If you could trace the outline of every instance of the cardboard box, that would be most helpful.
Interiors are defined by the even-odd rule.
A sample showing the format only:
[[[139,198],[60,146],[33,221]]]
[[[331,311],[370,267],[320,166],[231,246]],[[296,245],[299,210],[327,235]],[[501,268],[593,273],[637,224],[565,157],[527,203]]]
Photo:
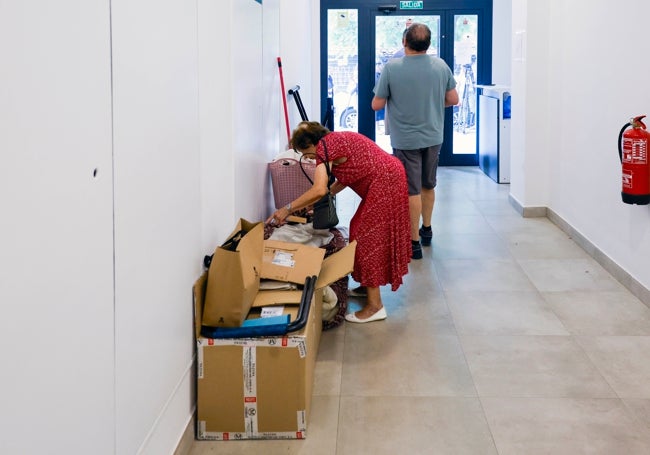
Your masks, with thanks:
[[[354,262],[355,242],[323,260],[324,252],[307,251],[322,249],[283,242],[266,241],[264,249],[265,262],[273,267],[262,267],[262,277],[270,278],[283,271],[277,267],[291,268],[288,278],[302,284],[307,276],[317,275],[316,290],[311,301],[307,323],[301,330],[276,337],[210,339],[200,336],[202,307],[206,286],[206,273],[196,282],[194,288],[195,322],[197,342],[197,440],[260,439],[300,439],[306,437],[311,401],[314,370],[322,328],[322,288],[351,272]],[[283,305],[285,314],[289,314],[292,322],[296,317],[303,291],[259,291],[248,318],[258,318],[262,306]]]
[[[259,288],[264,237],[263,222],[253,223],[240,218],[235,228],[228,238],[230,239],[242,231],[245,233],[233,251],[226,249],[223,245],[216,248],[209,269],[205,294],[205,307],[203,311],[203,325],[214,327],[236,327],[240,326],[248,314]]]

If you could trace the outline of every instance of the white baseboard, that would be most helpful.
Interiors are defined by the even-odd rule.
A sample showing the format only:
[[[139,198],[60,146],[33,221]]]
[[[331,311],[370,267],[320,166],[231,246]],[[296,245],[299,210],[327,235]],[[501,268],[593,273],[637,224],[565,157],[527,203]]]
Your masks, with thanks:
[[[137,455],[159,455],[165,453],[183,455],[188,454],[191,447],[191,441],[187,447],[186,438],[187,430],[192,424],[196,407],[196,381],[195,377],[196,365],[196,355],[188,365],[168,401],[163,408],[150,433],[139,451]],[[180,448],[185,452],[179,452]],[[169,449],[177,447],[173,450]]]
[[[547,208],[542,206],[538,207],[533,206],[529,207],[525,207],[511,195],[509,195],[509,202],[521,216],[525,218],[542,217],[547,217]]]
[[[556,213],[547,208],[547,217],[563,231],[568,235],[584,250],[593,258],[618,281],[647,306],[650,307],[650,290],[646,288],[615,262]]]
[[[175,451],[173,455],[189,455],[192,448],[193,443],[195,439],[195,419],[193,414],[190,419]]]
[[[546,207],[524,207],[514,198],[510,194],[509,199],[511,204],[520,215],[525,218],[530,217],[546,217],[571,238],[618,281],[647,306],[650,307],[650,290],[645,287],[574,228],[565,220],[552,210]]]

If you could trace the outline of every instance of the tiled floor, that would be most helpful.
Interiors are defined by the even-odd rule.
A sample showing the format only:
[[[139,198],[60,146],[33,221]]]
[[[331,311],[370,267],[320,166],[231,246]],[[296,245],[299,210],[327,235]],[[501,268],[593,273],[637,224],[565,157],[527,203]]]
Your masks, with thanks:
[[[405,285],[393,294],[388,287],[381,290],[389,316],[385,321],[362,325],[347,324],[323,333],[316,370],[313,401],[307,439],[283,441],[194,442],[191,455],[224,454],[394,455],[399,454],[568,454],[650,454],[650,310],[546,218],[522,218],[508,203],[509,186],[496,184],[475,168],[440,168],[434,219],[434,240],[421,261],[412,261]],[[354,198],[340,198],[340,214],[354,207]]]

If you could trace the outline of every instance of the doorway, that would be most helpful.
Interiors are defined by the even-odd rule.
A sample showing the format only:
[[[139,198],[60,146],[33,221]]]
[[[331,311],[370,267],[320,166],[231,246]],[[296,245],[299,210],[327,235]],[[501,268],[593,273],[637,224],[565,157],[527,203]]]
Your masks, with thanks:
[[[334,107],[329,128],[335,131],[357,131],[374,140],[388,152],[392,153],[383,111],[374,112],[370,107],[374,86],[384,65],[392,58],[400,58],[403,54],[401,41],[403,31],[413,22],[425,23],[432,31],[432,43],[427,53],[443,59],[454,72],[460,99],[460,104],[446,109],[444,142],[440,155],[440,166],[477,165],[476,136],[476,85],[491,83],[491,28],[492,0],[402,1],[391,4],[381,1],[355,0],[321,0],[321,6],[321,87],[321,105]]]

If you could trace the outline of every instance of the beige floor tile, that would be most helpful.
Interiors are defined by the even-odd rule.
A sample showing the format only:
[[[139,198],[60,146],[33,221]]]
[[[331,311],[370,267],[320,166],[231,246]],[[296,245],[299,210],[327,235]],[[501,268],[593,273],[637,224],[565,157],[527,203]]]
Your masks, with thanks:
[[[650,309],[637,298],[627,291],[586,291],[584,292],[562,292],[542,293],[543,298],[547,301],[569,332],[575,335],[650,335]]]
[[[347,396],[477,396],[457,336],[439,335],[433,332],[429,323],[424,321],[395,322],[390,317],[384,321],[346,326],[346,335],[341,394]]]
[[[392,292],[389,285],[381,288],[382,299],[390,320],[394,322],[419,321],[428,321],[432,332],[438,334],[455,334],[455,328],[442,290],[429,261],[429,267],[424,265],[418,270],[414,270],[405,277],[405,282],[397,291]],[[365,299],[357,298],[350,298],[348,302],[348,311],[358,311],[365,303]],[[349,323],[346,325],[354,327],[354,325]]]
[[[457,235],[468,234],[482,234],[488,232],[493,232],[490,226],[482,215],[456,215],[452,217],[445,216],[436,210],[432,220],[434,247],[439,244],[438,236],[441,234],[453,234]]]
[[[524,259],[518,261],[522,268],[539,291],[546,292],[596,291],[624,291],[623,287],[592,258],[586,259],[542,259],[534,260]]]
[[[486,221],[491,228],[506,240],[511,241],[516,241],[528,239],[535,236],[539,239],[554,239],[567,238],[567,235],[563,232],[547,218],[543,217],[531,217],[525,218],[516,213],[505,214],[485,215]]]
[[[435,240],[433,243],[433,253],[437,259],[491,259],[495,258],[500,259],[506,259],[510,257],[510,254],[507,243],[494,233],[489,232],[467,234],[451,233],[443,233],[435,236]]]
[[[461,198],[454,194],[450,199],[446,194],[437,189],[436,194],[436,201],[433,214],[433,219],[438,220],[442,220],[459,216],[482,216],[476,204],[472,201],[463,197]]]
[[[439,168],[438,179],[439,184],[436,190],[436,200],[447,197],[452,198],[463,198],[480,201],[492,198],[508,199],[509,189],[510,185],[500,185],[491,180],[477,167],[446,167]]]
[[[497,455],[479,401],[474,398],[424,398],[388,396],[384,397],[341,397],[340,431],[338,436],[337,455],[394,455],[398,454],[421,455],[437,454],[474,455]]]
[[[453,315],[457,332],[461,335],[565,335],[569,334],[551,308],[536,291],[486,292],[456,292],[452,291],[446,293],[447,303]]]
[[[412,260],[409,265],[409,272],[403,278],[403,284],[395,293],[401,298],[405,300],[425,300],[429,297],[434,297],[442,293],[442,287],[438,279],[435,264],[432,258],[432,247],[423,247],[423,259],[419,260]],[[381,294],[384,295],[390,295],[390,285],[381,288],[389,292]]]
[[[250,455],[254,454],[275,455],[331,455],[336,453],[336,445],[339,405],[339,397],[317,397],[313,397],[311,413],[308,423],[307,438],[299,440],[254,440],[232,441],[195,441],[189,455]]]
[[[571,337],[565,336],[462,336],[461,341],[479,396],[484,397],[573,397],[612,398],[616,395],[580,347]]]
[[[482,198],[479,194],[478,197],[474,201],[481,213],[487,216],[493,215],[504,216],[512,215],[517,213],[506,197],[496,197],[489,199]]]
[[[650,442],[646,432],[629,414],[619,399],[525,398],[481,398],[484,410],[500,455],[580,455],[585,454],[596,455],[647,455]]]
[[[509,250],[513,257],[517,259],[585,259],[589,258],[586,252],[581,248],[572,240],[567,237],[551,238],[541,238],[537,235],[533,234],[531,235],[517,235],[515,240],[511,239],[509,245]]]
[[[409,264],[409,273],[404,277],[406,282],[418,280],[417,281],[418,286],[422,283],[421,278],[432,278],[437,279],[435,275],[435,265],[432,260],[435,249],[435,240],[433,240],[432,246],[424,247],[422,249],[423,255],[423,259],[419,260],[412,260]]]
[[[582,336],[576,338],[589,357],[619,396],[623,398],[650,398],[650,336],[613,336],[591,337]]]
[[[435,261],[437,273],[444,292],[459,291],[534,291],[535,289],[527,276],[513,259],[444,259]]]
[[[341,380],[345,333],[345,322],[341,325],[323,332],[321,338],[314,375],[313,395],[319,395],[336,396],[340,395]]]
[[[650,399],[623,399],[623,402],[631,413],[636,419],[639,423],[646,431],[650,432]]]

